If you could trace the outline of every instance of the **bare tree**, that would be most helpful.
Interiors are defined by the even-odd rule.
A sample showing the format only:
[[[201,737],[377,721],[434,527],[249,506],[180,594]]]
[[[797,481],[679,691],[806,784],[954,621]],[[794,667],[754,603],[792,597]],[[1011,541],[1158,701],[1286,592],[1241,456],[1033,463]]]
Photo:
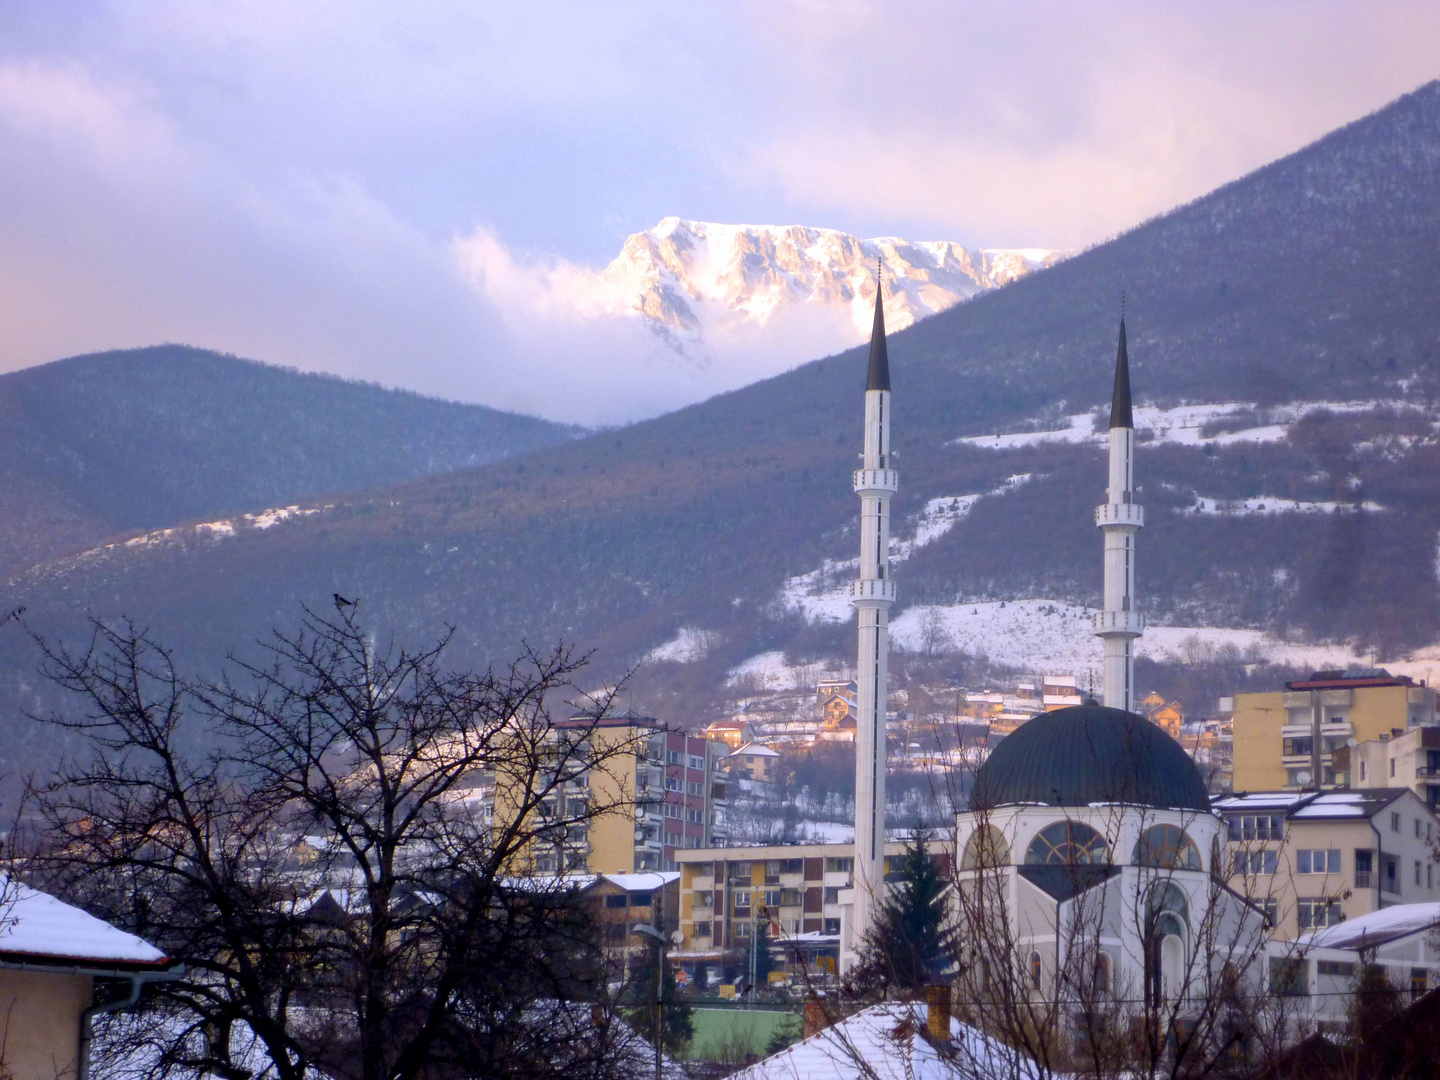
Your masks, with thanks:
[[[441,1075],[490,1076],[615,1075],[628,1058],[610,1032],[603,960],[593,924],[564,880],[527,879],[535,851],[576,834],[602,815],[629,812],[619,784],[588,784],[588,798],[570,796],[577,784],[633,762],[637,747],[624,739],[593,737],[610,699],[585,701],[582,720],[573,719],[574,678],[585,663],[565,648],[525,652],[505,669],[476,674],[445,668],[448,632],[424,649],[378,648],[354,611],[337,603],[337,618],[306,611],[298,633],[272,635],[259,663],[233,661],[224,677],[210,682],[181,675],[172,654],[135,627],[94,623],[88,644],[78,650],[39,639],[45,675],[75,696],[80,708],[48,719],[85,737],[90,753],[64,764],[40,793],[43,824],[28,869],[105,917],[151,940],[188,966],[184,979],[154,987],[151,1008],[160,1019],[132,1031],[147,1072],[246,1077],[260,1068],[281,1080],[302,1080],[313,1067],[356,1080],[402,1080]],[[503,786],[505,812],[491,811],[486,785]]]

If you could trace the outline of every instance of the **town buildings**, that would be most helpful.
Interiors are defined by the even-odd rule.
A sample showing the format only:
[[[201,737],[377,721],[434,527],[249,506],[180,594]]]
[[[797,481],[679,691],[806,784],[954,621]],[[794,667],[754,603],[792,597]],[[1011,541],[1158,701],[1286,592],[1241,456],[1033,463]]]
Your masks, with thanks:
[[[624,874],[640,871],[674,871],[676,852],[724,843],[724,830],[716,816],[727,800],[726,777],[719,764],[728,754],[727,744],[668,728],[657,719],[628,713],[600,718],[578,717],[555,725],[554,738],[587,739],[589,755],[604,766],[580,770],[543,800],[538,813],[558,821],[554,830],[544,830],[529,856],[529,871],[541,875],[583,873]],[[510,813],[521,801],[512,786],[525,783],[526,778],[495,777],[490,816]],[[611,808],[576,823],[586,805]]]
[[[1378,738],[1356,743],[1334,754],[1335,770],[1346,775],[1352,788],[1392,787],[1409,786],[1433,810],[1440,811],[1440,725],[1425,725],[1381,734]]]
[[[1344,786],[1351,782],[1346,754],[1339,769],[1334,756],[1352,741],[1363,743],[1437,723],[1435,690],[1404,676],[1395,676],[1378,668],[1314,672],[1309,678],[1287,683],[1282,691],[1240,694],[1233,697],[1233,789],[1239,791],[1298,790]]]
[[[1214,810],[1224,818],[1226,833],[1226,870],[1235,888],[1264,907],[1276,938],[1294,939],[1306,931],[1358,918],[1392,905],[1440,901],[1440,879],[1434,859],[1440,824],[1434,812],[1408,787],[1299,793],[1282,791],[1239,794],[1215,801]]]

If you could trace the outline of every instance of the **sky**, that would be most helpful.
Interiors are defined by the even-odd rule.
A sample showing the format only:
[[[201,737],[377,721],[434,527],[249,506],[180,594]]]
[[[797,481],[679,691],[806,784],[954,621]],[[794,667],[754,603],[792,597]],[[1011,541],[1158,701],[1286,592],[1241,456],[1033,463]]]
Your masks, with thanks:
[[[708,221],[795,224],[980,246],[1085,247],[1244,174],[1440,75],[1440,6],[1426,2],[988,3],[831,0],[553,4],[270,2],[15,0],[0,7],[0,371],[86,352],[175,341],[574,422],[621,423],[695,401],[741,380],[725,363],[678,368],[637,320],[545,302],[528,283],[596,272],[617,255],[626,236],[672,215]],[[791,340],[776,367],[811,359]]]

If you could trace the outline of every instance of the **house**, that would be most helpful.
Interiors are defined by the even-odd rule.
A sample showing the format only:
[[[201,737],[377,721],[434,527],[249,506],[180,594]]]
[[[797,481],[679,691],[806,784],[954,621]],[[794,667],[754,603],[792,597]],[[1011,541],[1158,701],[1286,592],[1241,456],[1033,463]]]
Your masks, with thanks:
[[[1182,706],[1179,701],[1166,702],[1163,696],[1153,691],[1142,700],[1139,711],[1173,738],[1178,740],[1184,723]]]
[[[1352,920],[1395,904],[1440,901],[1440,875],[1433,860],[1433,844],[1440,835],[1440,819],[1409,787],[1351,791],[1243,793],[1214,801],[1214,809],[1225,819],[1229,882],[1264,906],[1276,937],[1289,940],[1311,930]]]
[[[70,1080],[87,1075],[93,1019],[100,1014],[135,1005],[146,982],[169,978],[173,961],[150,944],[48,894],[0,877],[0,1073],[10,1080]]]
[[[831,696],[821,704],[821,723],[822,731],[836,731],[846,727],[853,731],[858,708],[854,691],[847,690]]]
[[[763,744],[755,742],[744,745],[722,762],[732,780],[742,779],[763,782],[773,782],[778,778],[781,755]]]
[[[930,1002],[886,1002],[872,1006],[825,1027],[818,1000],[806,1004],[806,1037],[800,1042],[732,1075],[732,1080],[969,1080],[980,1075],[1028,1080],[1041,1075],[1030,1058],[949,1015],[948,988],[931,988]]]
[[[643,959],[649,948],[648,941],[633,931],[634,924],[640,923],[672,931],[679,925],[679,871],[596,875],[592,881],[582,887],[581,894],[590,905],[601,930],[603,945],[608,960],[627,975],[636,962]]]
[[[754,741],[756,733],[749,721],[732,719],[713,722],[704,729],[704,739],[721,742],[733,752],[745,743]]]

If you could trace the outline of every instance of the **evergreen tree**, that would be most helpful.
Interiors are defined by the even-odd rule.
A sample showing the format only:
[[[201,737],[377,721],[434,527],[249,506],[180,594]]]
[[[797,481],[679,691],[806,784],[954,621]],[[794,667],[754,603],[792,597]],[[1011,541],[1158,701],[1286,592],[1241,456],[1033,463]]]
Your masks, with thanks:
[[[655,1008],[657,973],[660,951],[659,943],[646,936],[648,947],[645,960],[632,974],[630,982],[626,988],[625,999],[630,1005],[626,1018],[631,1027],[653,1044],[655,1037]],[[694,1038],[693,1011],[687,992],[681,990],[675,977],[674,965],[667,961],[664,968],[661,995],[663,1006],[663,1050],[673,1055],[682,1052]],[[665,933],[663,914],[656,928]]]
[[[800,1018],[792,1014],[787,1014],[776,1024],[764,1049],[764,1056],[768,1057],[781,1052],[799,1040],[802,1032],[802,1024]]]
[[[917,993],[940,976],[951,965],[954,948],[954,931],[945,894],[949,884],[926,850],[926,834],[918,831],[907,840],[901,864],[887,888],[875,922],[867,934],[855,980],[859,989],[881,992]]]
[[[762,918],[756,921],[754,937],[752,944],[753,956],[753,968],[756,990],[767,987],[769,974],[775,970],[776,965],[770,951],[769,932],[769,920],[764,916],[762,908]]]

